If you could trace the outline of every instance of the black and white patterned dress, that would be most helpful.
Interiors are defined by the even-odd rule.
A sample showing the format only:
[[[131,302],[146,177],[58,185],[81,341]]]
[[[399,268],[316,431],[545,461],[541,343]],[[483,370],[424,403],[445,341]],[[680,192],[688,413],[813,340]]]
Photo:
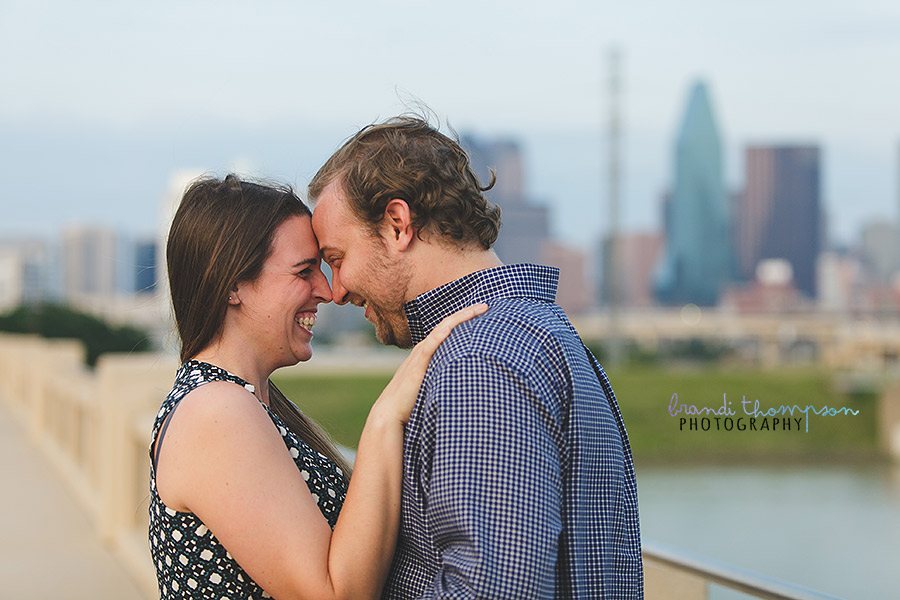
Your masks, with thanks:
[[[169,414],[186,394],[200,385],[214,381],[230,381],[253,391],[252,385],[214,365],[196,361],[187,361],[178,371],[173,388],[157,414],[151,438],[150,509],[149,543],[158,578],[160,598],[183,598],[216,600],[270,598],[247,574],[203,523],[195,514],[175,511],[165,506],[157,493],[153,446]],[[263,405],[282,437],[296,465],[328,523],[334,527],[346,494],[348,482],[342,471],[329,459],[316,452],[291,431],[277,415]]]

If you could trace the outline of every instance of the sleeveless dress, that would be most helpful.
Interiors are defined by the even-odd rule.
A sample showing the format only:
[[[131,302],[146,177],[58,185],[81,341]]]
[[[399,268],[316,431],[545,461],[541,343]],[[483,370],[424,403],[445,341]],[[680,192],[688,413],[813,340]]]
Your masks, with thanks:
[[[151,437],[150,506],[149,543],[152,557],[156,567],[160,598],[199,598],[213,600],[271,598],[268,594],[244,571],[201,520],[191,513],[173,511],[162,502],[156,488],[156,469],[153,445],[171,412],[186,394],[200,385],[214,381],[229,381],[253,391],[252,385],[216,366],[198,361],[188,361],[178,370],[173,388],[157,414]],[[304,442],[267,406],[263,405],[277,429],[324,517],[333,529],[336,522],[347,491],[348,482],[342,471],[329,459],[315,451]]]

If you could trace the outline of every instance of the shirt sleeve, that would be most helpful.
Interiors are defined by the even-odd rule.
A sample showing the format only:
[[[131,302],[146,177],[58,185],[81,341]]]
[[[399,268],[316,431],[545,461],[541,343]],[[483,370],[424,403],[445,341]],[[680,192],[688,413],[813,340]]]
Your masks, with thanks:
[[[443,366],[426,393],[427,401],[436,403],[433,453],[428,481],[422,481],[426,496],[428,525],[441,560],[440,572],[422,598],[470,598],[537,599],[554,597],[556,559],[562,526],[561,507],[561,463],[559,423],[546,389],[539,391],[520,370],[497,359],[465,355]]]

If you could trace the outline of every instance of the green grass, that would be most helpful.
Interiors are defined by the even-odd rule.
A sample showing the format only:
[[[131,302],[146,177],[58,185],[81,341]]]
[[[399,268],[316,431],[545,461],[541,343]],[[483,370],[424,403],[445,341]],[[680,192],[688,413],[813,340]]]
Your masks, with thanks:
[[[614,369],[609,373],[629,434],[636,461],[640,464],[663,462],[791,462],[872,460],[879,457],[876,433],[877,392],[845,393],[838,390],[827,372],[819,370],[760,371],[703,367],[681,370],[650,366]],[[370,406],[389,380],[389,376],[340,376],[279,377],[276,382],[285,394],[328,430],[338,443],[351,447],[356,446]],[[687,426],[679,430],[679,418],[667,414],[672,394],[677,394],[679,403],[716,409],[723,405],[723,393],[731,404],[730,408],[749,425],[749,418],[744,413],[740,400],[759,400],[761,410],[783,406],[846,407],[860,411],[857,416],[809,416],[809,433],[792,423],[792,431],[754,431],[724,430],[716,431],[712,421],[710,431],[690,431]]]
[[[390,375],[356,375],[304,376],[297,377],[276,377],[274,380],[279,389],[304,412],[323,426],[336,442],[348,447],[356,448],[361,433],[370,408],[390,379]]]
[[[630,368],[616,371],[610,375],[631,441],[636,461],[651,462],[724,462],[839,461],[873,459],[878,456],[876,432],[877,392],[849,394],[838,391],[827,373],[817,370],[758,371],[708,368],[685,370],[650,368]],[[760,411],[783,406],[849,408],[860,411],[858,415],[820,416],[809,413],[808,434],[804,418],[799,431],[795,421],[791,430],[749,430],[749,419],[740,403],[744,399],[752,402],[759,400]],[[680,429],[680,418],[688,415],[669,416],[668,407],[673,394],[677,394],[679,404],[718,409],[723,406],[723,395],[731,404],[729,408],[736,413],[732,419],[743,417],[747,430],[724,430],[725,420],[720,418],[721,430],[716,431],[713,419],[708,431],[689,429],[689,421]],[[769,417],[769,426],[773,426],[773,417]],[[757,426],[762,427],[761,419],[757,418]],[[753,404],[748,404],[747,409],[753,411]]]

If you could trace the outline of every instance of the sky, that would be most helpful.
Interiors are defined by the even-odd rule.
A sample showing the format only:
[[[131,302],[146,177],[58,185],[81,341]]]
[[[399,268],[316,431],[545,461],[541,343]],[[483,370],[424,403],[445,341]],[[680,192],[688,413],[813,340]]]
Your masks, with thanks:
[[[182,168],[224,174],[229,170],[289,182],[301,190],[329,154],[360,127],[423,104],[462,135],[518,140],[525,160],[527,193],[534,201],[552,206],[552,231],[574,245],[590,246],[609,226],[606,176],[610,53],[620,52],[622,130],[622,227],[628,231],[660,228],[660,197],[672,180],[673,144],[692,84],[699,79],[707,83],[726,155],[726,184],[736,192],[742,185],[743,150],[747,144],[816,143],[822,147],[822,197],[833,239],[849,244],[865,224],[880,219],[897,219],[900,202],[900,6],[895,0],[726,2],[706,0],[612,2],[464,0],[438,3],[420,0],[307,2],[299,1],[0,1],[0,235],[50,235],[71,224],[99,224],[138,234],[158,234],[162,202],[174,173]]]

